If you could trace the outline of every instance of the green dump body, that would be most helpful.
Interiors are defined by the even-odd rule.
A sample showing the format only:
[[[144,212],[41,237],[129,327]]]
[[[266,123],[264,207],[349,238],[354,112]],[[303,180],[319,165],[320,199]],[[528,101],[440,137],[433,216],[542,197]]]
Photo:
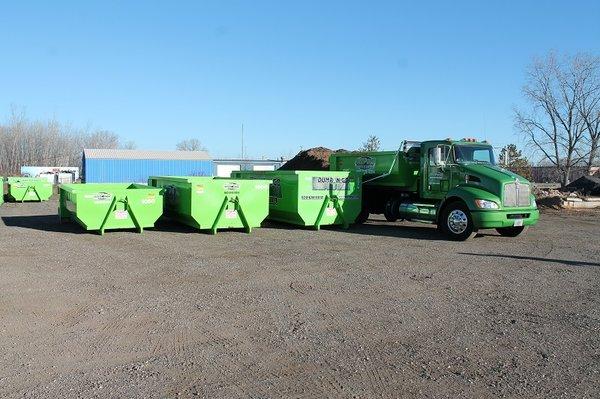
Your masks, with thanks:
[[[210,230],[211,234],[216,234],[218,229],[228,229],[243,228],[249,234],[254,227],[259,227],[269,213],[269,185],[272,181],[267,179],[254,181],[212,177],[195,177],[151,176],[149,180],[149,185],[163,189],[165,200],[165,215],[185,224],[200,230]]]
[[[273,180],[270,190],[270,204],[269,219],[271,220],[319,229],[322,225],[342,225],[346,228],[353,223],[361,210],[361,196],[362,184],[360,178],[354,174],[349,172],[315,171],[278,171],[246,171],[232,172],[232,177],[248,179],[256,179],[265,178]]]
[[[330,170],[341,171],[350,171],[361,175],[364,182],[370,185],[386,186],[396,188],[400,187],[404,189],[416,192],[418,185],[420,162],[420,153],[417,148],[412,148],[407,152],[384,151],[376,152],[346,152],[332,153],[330,157]]]
[[[45,179],[26,177],[7,177],[6,180],[8,192],[7,193],[7,198],[11,201],[17,202],[36,201],[45,201],[49,200],[53,193],[53,185]]]
[[[160,189],[138,184],[64,184],[60,186],[60,192],[59,215],[61,220],[70,219],[79,223],[88,231],[98,231],[102,236],[106,230],[127,229],[135,229],[140,233],[146,228],[152,228],[163,212],[163,197]]]

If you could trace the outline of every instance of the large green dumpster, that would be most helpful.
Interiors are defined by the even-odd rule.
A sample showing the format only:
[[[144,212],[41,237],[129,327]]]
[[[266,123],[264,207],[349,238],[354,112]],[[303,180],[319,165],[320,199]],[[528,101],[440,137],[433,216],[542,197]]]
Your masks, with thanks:
[[[163,212],[163,197],[160,189],[139,184],[91,184],[63,184],[60,188],[60,194],[59,215],[61,220],[70,219],[79,223],[87,230],[98,231],[102,235],[105,230],[120,229],[136,229],[141,233],[143,229],[153,227],[156,222]]]
[[[237,228],[244,228],[249,234],[254,227],[258,227],[267,216],[269,211],[269,185],[272,180],[258,180],[254,181],[209,177],[176,177],[170,176],[156,177],[149,177],[149,185],[162,188],[165,199],[165,215],[200,230],[208,230],[215,235],[218,229]]]
[[[270,206],[269,219],[302,226],[309,226],[318,229],[324,225],[340,224],[347,228],[354,221],[361,210],[361,182],[359,177],[350,172],[312,171],[278,171],[246,171],[232,172],[232,177],[251,179],[261,178],[273,180],[270,190]]]
[[[10,201],[20,202],[31,201],[46,201],[52,196],[53,190],[53,185],[45,179],[26,177],[7,177],[6,179],[8,191],[7,196]]]

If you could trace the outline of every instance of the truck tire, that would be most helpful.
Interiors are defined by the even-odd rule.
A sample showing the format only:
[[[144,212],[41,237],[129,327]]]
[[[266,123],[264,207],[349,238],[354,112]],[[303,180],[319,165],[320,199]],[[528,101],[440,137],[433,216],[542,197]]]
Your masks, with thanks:
[[[464,203],[460,201],[456,201],[449,204],[443,209],[439,222],[439,226],[442,232],[448,236],[451,240],[462,241],[468,240],[476,235],[477,231],[474,227],[473,220],[470,211]]]
[[[384,210],[384,215],[385,219],[389,222],[394,222],[398,220],[399,216],[394,210],[395,209],[393,208],[398,206],[397,201],[393,200],[388,200],[386,203]]]
[[[515,237],[519,235],[527,230],[527,226],[515,226],[517,227],[513,227],[497,228],[496,230],[501,236],[508,237]]]
[[[367,221],[369,216],[369,212],[367,210],[363,209],[362,209],[360,213],[358,215],[355,220],[355,224],[363,224]]]

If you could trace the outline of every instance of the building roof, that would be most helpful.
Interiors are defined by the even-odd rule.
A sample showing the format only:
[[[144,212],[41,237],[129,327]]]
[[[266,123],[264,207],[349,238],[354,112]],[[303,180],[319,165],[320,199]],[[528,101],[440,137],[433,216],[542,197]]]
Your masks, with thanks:
[[[163,151],[141,150],[109,149],[84,149],[83,154],[86,159],[129,159],[152,160],[211,160],[210,155],[205,151]]]

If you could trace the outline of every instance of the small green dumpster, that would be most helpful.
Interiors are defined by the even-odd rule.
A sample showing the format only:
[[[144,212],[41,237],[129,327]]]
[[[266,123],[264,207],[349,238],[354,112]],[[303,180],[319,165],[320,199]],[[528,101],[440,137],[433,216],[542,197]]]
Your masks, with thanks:
[[[62,221],[68,219],[78,222],[88,231],[98,231],[102,236],[106,230],[121,229],[136,229],[141,233],[144,228],[151,228],[162,214],[163,210],[163,198],[160,189],[155,188],[140,184],[111,184],[91,183],[89,184],[64,184],[60,186],[59,216]]]
[[[361,210],[361,181],[359,177],[350,172],[312,171],[246,171],[232,172],[232,177],[248,179],[272,179],[273,182],[270,187],[270,204],[269,219],[302,226],[309,226],[319,230],[320,226],[327,225],[341,224],[346,228],[353,223]]]
[[[53,184],[44,179],[27,177],[7,177],[6,180],[8,192],[7,196],[10,201],[18,202],[33,201],[47,201],[52,196],[53,190]]]
[[[149,177],[149,185],[162,188],[165,199],[165,215],[185,224],[201,230],[208,230],[215,235],[218,229],[237,228],[244,228],[249,234],[254,227],[259,227],[268,214],[269,208],[269,185],[272,180],[258,180],[254,181],[212,177],[178,177],[170,176],[156,177]]]

